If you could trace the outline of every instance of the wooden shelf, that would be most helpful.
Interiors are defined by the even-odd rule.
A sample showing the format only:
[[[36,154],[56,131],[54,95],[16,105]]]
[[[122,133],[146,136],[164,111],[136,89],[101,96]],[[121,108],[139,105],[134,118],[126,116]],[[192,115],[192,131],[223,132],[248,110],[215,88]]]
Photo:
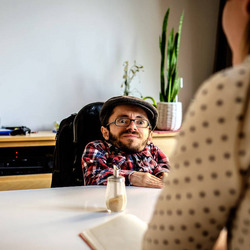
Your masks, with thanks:
[[[52,132],[46,131],[40,131],[42,132],[28,134],[28,135],[5,136],[0,136],[0,148],[15,147],[27,147],[46,146],[54,146],[55,144],[55,138],[56,134]]]

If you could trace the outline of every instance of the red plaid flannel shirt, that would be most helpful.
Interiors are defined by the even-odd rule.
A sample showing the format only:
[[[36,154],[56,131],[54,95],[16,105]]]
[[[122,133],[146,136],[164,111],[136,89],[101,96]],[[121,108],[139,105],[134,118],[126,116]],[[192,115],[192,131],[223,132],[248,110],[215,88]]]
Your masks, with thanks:
[[[169,172],[170,167],[168,158],[159,148],[152,143],[148,144],[141,152],[133,154],[127,154],[116,147],[110,143],[105,141],[98,140],[89,143],[85,148],[82,158],[82,169],[83,169],[85,185],[107,185],[107,178],[113,174],[113,165],[116,165],[120,170],[120,175],[125,177],[125,181],[126,185],[131,185],[129,179],[129,175],[134,171],[147,172],[156,176],[160,175],[164,172]]]

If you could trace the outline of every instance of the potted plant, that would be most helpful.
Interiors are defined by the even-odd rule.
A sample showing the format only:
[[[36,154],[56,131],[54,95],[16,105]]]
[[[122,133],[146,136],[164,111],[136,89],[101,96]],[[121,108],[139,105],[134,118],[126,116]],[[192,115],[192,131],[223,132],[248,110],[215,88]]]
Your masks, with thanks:
[[[136,89],[132,89],[131,86],[132,81],[138,72],[143,71],[143,66],[136,63],[136,60],[134,60],[134,64],[129,68],[129,62],[127,61],[124,62],[124,73],[123,77],[124,81],[121,85],[121,88],[124,88],[123,93],[124,96],[127,96],[132,95],[136,93],[140,95],[140,97],[142,96],[140,92]]]
[[[177,76],[177,66],[181,34],[184,13],[183,12],[180,18],[178,33],[174,33],[174,28],[171,30],[167,40],[167,30],[168,20],[170,9],[168,9],[163,20],[162,33],[159,40],[159,44],[161,55],[160,82],[160,102],[157,103],[157,108],[159,113],[159,117],[157,127],[160,130],[171,130],[169,131],[177,130],[180,128],[182,120],[182,103],[178,101],[178,93],[181,87],[182,79]],[[167,46],[167,52],[166,49],[166,44]]]

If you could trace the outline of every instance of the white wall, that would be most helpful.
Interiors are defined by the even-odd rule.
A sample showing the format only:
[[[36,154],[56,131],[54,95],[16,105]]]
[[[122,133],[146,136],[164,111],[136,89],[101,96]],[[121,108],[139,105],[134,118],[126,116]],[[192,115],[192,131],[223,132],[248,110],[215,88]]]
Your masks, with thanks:
[[[216,29],[219,1],[217,0],[90,0],[0,0],[0,117],[2,126],[26,125],[33,130],[49,130],[53,128],[54,121],[60,121],[67,116],[77,111],[87,103],[97,101],[104,101],[110,97],[123,93],[121,87],[123,72],[123,61],[128,60],[132,63],[134,59],[144,66],[144,71],[136,78],[135,85],[144,96],[150,95],[159,101],[160,78],[159,74],[160,56],[158,41],[164,15],[167,8],[171,7],[169,25],[177,28],[182,9],[185,13],[180,51],[179,72],[184,79],[184,87],[181,91],[179,99],[183,102],[184,110],[201,82],[211,74],[213,66]]]

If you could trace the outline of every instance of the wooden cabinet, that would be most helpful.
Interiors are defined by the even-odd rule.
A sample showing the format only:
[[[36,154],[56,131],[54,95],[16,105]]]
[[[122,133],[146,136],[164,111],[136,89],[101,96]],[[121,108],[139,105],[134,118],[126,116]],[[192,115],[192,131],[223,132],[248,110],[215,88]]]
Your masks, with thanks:
[[[51,132],[41,131],[41,132],[24,135],[8,136],[0,136],[0,176],[25,175],[34,174],[51,173],[53,165],[53,157],[55,141],[55,135],[57,134]]]
[[[42,131],[43,132],[34,133],[26,135],[8,136],[0,136],[0,191],[7,190],[27,189],[50,188],[52,175],[51,173],[53,156],[55,141],[55,133]]]
[[[156,145],[171,159],[171,155],[173,152],[174,148],[176,144],[176,137],[178,133],[179,132],[154,132],[152,140],[152,142]]]

